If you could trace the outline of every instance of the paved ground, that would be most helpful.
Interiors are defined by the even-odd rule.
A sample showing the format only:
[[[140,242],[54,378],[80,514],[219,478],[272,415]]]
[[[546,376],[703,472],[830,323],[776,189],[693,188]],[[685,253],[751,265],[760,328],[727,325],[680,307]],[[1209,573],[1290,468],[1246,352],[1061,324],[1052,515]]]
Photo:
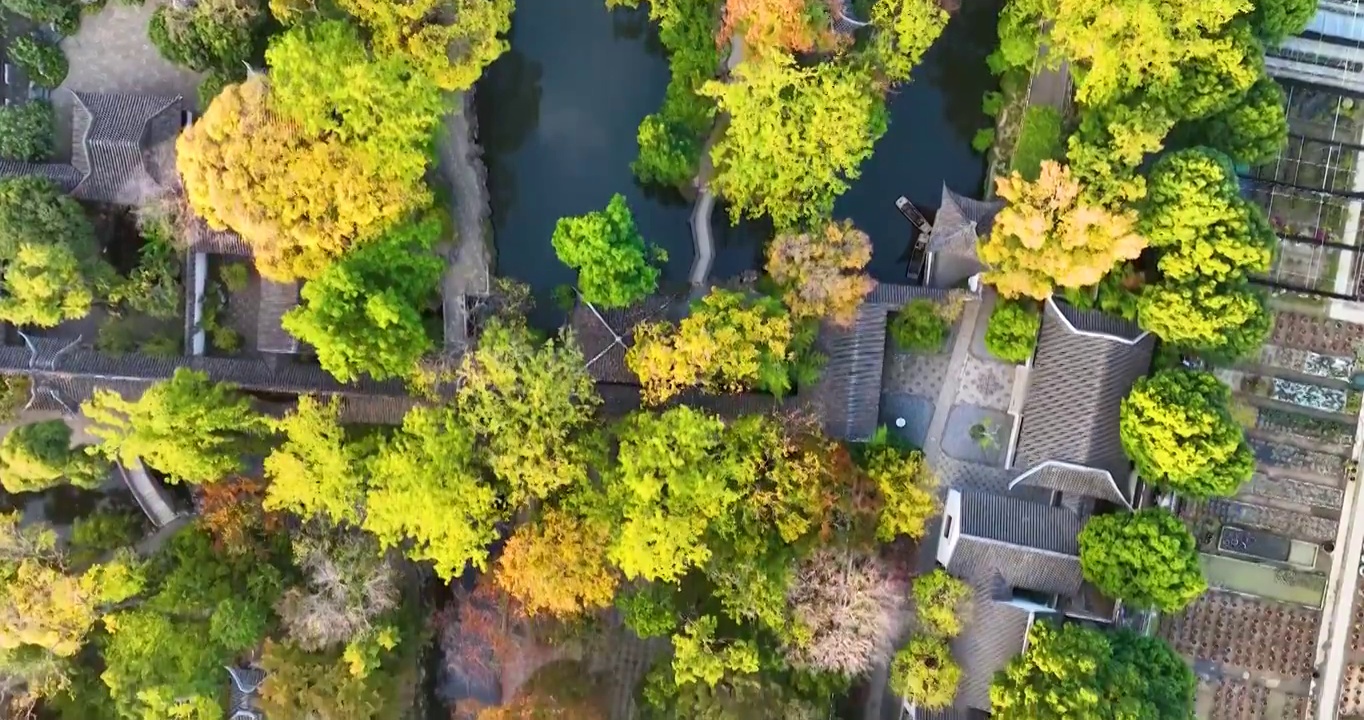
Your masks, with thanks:
[[[156,0],[148,0],[144,5],[133,6],[111,1],[99,13],[83,16],[79,31],[75,35],[62,41],[61,47],[70,62],[70,73],[60,87],[74,91],[113,93],[136,93],[150,95],[182,95],[191,106],[196,103],[198,86],[201,75],[176,66],[163,58],[147,39],[146,27],[152,15],[163,3]]]
[[[445,131],[439,138],[436,174],[444,186],[443,191],[455,230],[455,239],[444,248],[448,261],[443,290],[446,303],[445,319],[447,344],[461,349],[465,340],[465,298],[469,296],[486,296],[490,291],[491,268],[494,261],[490,217],[490,198],[480,149],[476,142],[476,120],[472,110],[472,97],[462,92],[450,96],[453,109],[444,119]]]

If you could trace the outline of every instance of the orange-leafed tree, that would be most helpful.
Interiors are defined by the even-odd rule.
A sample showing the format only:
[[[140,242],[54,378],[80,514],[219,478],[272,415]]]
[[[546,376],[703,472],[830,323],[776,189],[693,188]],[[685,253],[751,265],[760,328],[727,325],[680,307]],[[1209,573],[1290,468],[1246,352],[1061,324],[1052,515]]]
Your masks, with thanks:
[[[736,35],[742,38],[746,52],[758,54],[770,49],[780,49],[795,52],[807,52],[817,49],[829,49],[837,44],[838,38],[826,20],[818,20],[822,16],[812,6],[826,4],[826,0],[726,0],[719,40],[723,43],[729,41]]]
[[[978,246],[979,259],[988,266],[983,278],[1005,297],[1027,296],[1040,300],[1046,299],[1058,288],[1079,288],[1095,285],[1120,262],[1137,258],[1148,243],[1135,229],[1136,217],[1131,211],[1115,212],[1084,201],[1081,187],[1068,168],[1053,161],[1044,161],[1036,181],[1028,182],[1018,173],[997,179],[997,194],[1009,204],[996,217],[992,231]]]
[[[498,564],[495,580],[507,593],[521,602],[528,615],[543,613],[561,617],[567,617],[610,606],[619,578],[608,562],[606,553],[610,543],[611,529],[608,525],[575,517],[565,510],[551,509],[540,518],[517,529],[507,544]]]
[[[238,556],[264,551],[260,543],[260,537],[279,529],[280,515],[263,509],[264,483],[256,479],[240,477],[199,486],[200,523],[213,539],[216,549],[229,555]]]
[[[767,250],[767,271],[774,281],[784,288],[782,299],[795,317],[827,317],[840,326],[851,326],[863,298],[876,284],[864,271],[872,256],[872,246],[867,234],[853,227],[850,221],[826,223],[822,231],[780,234],[772,241]]]

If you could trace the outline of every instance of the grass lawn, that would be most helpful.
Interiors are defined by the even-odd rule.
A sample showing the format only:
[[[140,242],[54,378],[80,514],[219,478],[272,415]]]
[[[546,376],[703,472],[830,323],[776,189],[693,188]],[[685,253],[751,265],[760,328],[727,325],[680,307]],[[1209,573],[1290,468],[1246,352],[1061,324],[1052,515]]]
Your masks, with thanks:
[[[1027,107],[1023,116],[1020,130],[1014,149],[1011,167],[1029,181],[1037,178],[1042,160],[1061,158],[1064,150],[1064,144],[1062,140],[1062,118],[1059,111],[1049,106],[1034,106]]]

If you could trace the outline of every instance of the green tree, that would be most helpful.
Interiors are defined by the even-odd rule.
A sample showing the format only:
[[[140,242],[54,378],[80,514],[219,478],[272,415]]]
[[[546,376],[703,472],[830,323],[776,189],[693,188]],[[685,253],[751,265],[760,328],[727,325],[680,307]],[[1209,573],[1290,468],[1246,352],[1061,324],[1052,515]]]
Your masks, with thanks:
[[[1191,124],[1181,134],[1189,144],[1203,145],[1225,153],[1237,164],[1254,166],[1273,160],[1287,143],[1288,125],[1285,110],[1285,96],[1278,82],[1267,75],[1263,75],[1233,106]],[[1315,11],[1315,5],[1308,3],[1308,7]]]
[[[961,678],[961,668],[952,658],[947,642],[941,638],[921,637],[912,638],[906,646],[895,655],[890,671],[889,686],[898,695],[926,710],[942,709],[951,705]]]
[[[56,134],[53,109],[48,101],[35,99],[18,105],[10,105],[0,108],[0,159],[16,161],[39,162],[51,158],[55,149],[54,141]]]
[[[984,339],[987,350],[1002,360],[1018,364],[1026,362],[1032,355],[1036,345],[1041,323],[1040,313],[1035,305],[1026,302],[998,299],[988,320]]]
[[[503,36],[510,31],[514,0],[418,0],[414,2],[395,0],[339,0],[338,5],[370,33],[373,47],[381,56],[394,56],[404,58],[444,90],[464,90],[472,87],[487,66],[509,48]]]
[[[430,250],[442,231],[441,219],[433,215],[413,224],[398,226],[374,241],[348,253],[303,287],[300,305],[284,315],[281,324],[287,332],[317,348],[319,364],[341,382],[351,382],[364,373],[378,380],[411,375],[420,357],[434,346],[421,318],[427,304],[435,297],[445,264]]]
[[[1260,348],[1271,332],[1273,321],[1262,294],[1244,283],[1222,284],[1202,282],[1182,285],[1159,284],[1146,286],[1139,297],[1137,318],[1140,326],[1178,348],[1195,352],[1210,359],[1228,361],[1250,356]]]
[[[312,396],[301,396],[294,410],[273,423],[275,431],[284,436],[283,442],[274,447],[264,462],[265,475],[270,481],[263,504],[267,510],[286,510],[306,520],[320,515],[333,523],[357,523],[366,485],[368,454],[374,450],[369,441],[350,439],[340,423],[340,400],[334,396],[326,403]]]
[[[1159,151],[1163,146],[1164,139],[1176,122],[1174,114],[1167,108],[1149,98],[1116,101],[1100,107],[1087,107],[1081,112],[1079,127],[1068,139],[1066,158],[1072,175],[1081,187],[1081,196],[1085,203],[1117,210],[1139,201],[1145,196],[1145,178],[1139,171],[1147,155]]]
[[[92,422],[90,432],[101,439],[100,452],[111,460],[130,463],[140,459],[165,474],[171,482],[209,483],[242,470],[242,456],[268,428],[268,422],[252,410],[250,402],[227,383],[211,383],[206,373],[178,367],[171,379],[153,384],[137,401],[129,401],[113,391],[99,388],[80,409]]]
[[[924,535],[929,520],[941,510],[937,492],[939,481],[920,451],[900,447],[890,441],[887,430],[882,426],[861,452],[860,463],[879,491],[883,502],[876,530],[877,539],[889,543],[902,534],[918,540]]]
[[[1179,119],[1199,119],[1224,110],[1236,102],[1264,73],[1264,49],[1253,36],[1248,25],[1240,20],[1228,24],[1219,32],[1210,32],[1198,41],[1178,64],[1171,79],[1157,82],[1147,88],[1155,100],[1164,104]]]
[[[6,294],[0,300],[0,319],[18,325],[33,325],[41,327],[53,327],[64,321],[83,317],[89,312],[94,296],[70,247],[64,244],[35,244],[25,243],[20,245],[16,254],[5,266],[3,273]]]
[[[268,20],[263,6],[258,0],[204,0],[190,5],[159,7],[149,21],[147,34],[150,41],[166,59],[197,72],[238,68],[251,61],[253,53],[253,38],[261,24]]]
[[[1079,536],[1081,567],[1085,578],[1107,595],[1137,607],[1154,608],[1167,613],[1180,610],[1208,589],[1200,566],[1196,540],[1178,518],[1163,508],[1150,508],[1131,513],[1118,513],[1092,517]]]
[[[752,641],[738,640],[722,643],[715,638],[718,619],[711,615],[705,615],[687,624],[680,633],[673,635],[674,654],[672,664],[675,679],[679,686],[698,681],[713,687],[729,672],[750,673],[759,671],[758,652]]]
[[[642,120],[637,132],[638,156],[631,164],[631,171],[641,183],[679,187],[691,182],[696,174],[703,144],[684,127],[658,112],[647,116]]]
[[[938,3],[927,0],[877,0],[871,7],[870,21],[874,29],[870,49],[871,54],[888,80],[898,83],[908,81],[912,70],[919,62],[922,56],[940,35],[950,16]]]
[[[970,586],[963,581],[952,576],[940,567],[914,579],[912,586],[912,594],[915,604],[915,614],[921,631],[929,636],[951,638],[959,634],[962,627],[960,615],[963,604],[971,594]]]
[[[1253,474],[1255,460],[1241,429],[1229,411],[1230,389],[1213,375],[1205,372],[1170,369],[1139,379],[1122,405],[1120,413],[1120,431],[1124,449],[1144,479],[1196,497],[1229,496]]]
[[[7,259],[13,258],[22,244],[68,244],[81,259],[96,255],[97,247],[93,229],[79,204],[46,179],[30,176],[0,179],[0,258]]]
[[[1106,633],[1073,623],[1059,625],[1043,621],[1032,624],[1025,652],[1011,661],[996,677],[990,691],[992,717],[1002,720],[1069,720],[1094,717],[1137,717],[1155,720],[1186,720],[1193,715],[1193,699],[1196,680],[1189,666],[1162,641],[1122,630]]]
[[[710,150],[716,172],[710,186],[730,203],[731,221],[769,215],[780,230],[831,216],[835,199],[860,175],[859,164],[871,155],[874,142],[887,130],[887,113],[883,98],[867,70],[851,63],[823,63],[800,67],[790,55],[775,53],[740,64],[730,82],[710,81],[700,89],[702,95],[714,98],[730,120],[725,132]]]
[[[731,484],[735,461],[724,452],[724,424],[719,418],[682,405],[657,415],[642,412],[626,417],[619,429],[619,453],[617,463],[603,478],[605,491],[619,509],[622,518],[610,555],[627,578],[673,581],[710,558],[710,552],[703,538],[712,518],[724,518],[740,497]]]
[[[270,68],[270,87],[278,109],[299,123],[308,135],[334,138],[359,148],[368,161],[399,177],[420,177],[429,162],[434,131],[444,110],[439,90],[429,77],[413,68],[403,56],[372,57],[355,27],[345,21],[333,20],[294,28],[273,40],[265,55]]]
[[[21,425],[10,431],[0,443],[0,482],[10,493],[40,491],[66,480],[75,486],[93,489],[102,484],[107,478],[108,465],[86,454],[83,449],[71,447],[71,429],[64,420],[57,419]]]
[[[949,323],[942,315],[937,303],[927,298],[917,298],[907,303],[891,320],[889,326],[889,333],[899,348],[906,351],[930,354],[940,352],[951,329]]]
[[[1140,231],[1160,253],[1157,264],[1165,283],[1204,282],[1240,282],[1249,273],[1262,273],[1269,269],[1276,238],[1262,210],[1240,196],[1232,160],[1220,153],[1202,147],[1166,154],[1155,165],[1150,175],[1147,200],[1141,214]]]
[[[65,55],[58,46],[31,36],[22,36],[12,40],[8,49],[11,59],[23,69],[31,81],[44,88],[53,89],[57,88],[67,76],[69,65]]]
[[[373,672],[358,677],[340,652],[307,652],[291,642],[266,641],[262,651],[260,664],[267,674],[260,696],[261,708],[270,717],[317,718],[321,720],[365,720],[378,717],[389,717],[397,709],[394,695],[384,686],[391,681],[387,672]]]
[[[580,350],[570,336],[539,343],[525,324],[494,319],[482,330],[477,347],[462,358],[456,403],[460,417],[482,438],[480,446],[493,473],[507,486],[507,499],[514,507],[532,498],[544,499],[559,488],[587,485],[593,440],[594,415],[601,402]]]
[[[650,252],[638,230],[624,197],[615,193],[604,211],[594,211],[582,216],[559,219],[552,236],[552,244],[560,261],[578,271],[578,285],[584,301],[606,308],[626,307],[653,293],[657,287],[658,269],[650,264]]]
[[[1287,38],[1301,33],[1309,24],[1317,10],[1317,3],[1313,0],[1259,0],[1253,4],[1253,8],[1249,16],[1249,22],[1256,36],[1267,45],[1277,45]]]
[[[467,564],[486,571],[489,544],[498,537],[496,524],[506,518],[502,500],[476,463],[475,435],[453,409],[418,406],[407,413],[401,430],[380,449],[371,466],[372,477],[366,500],[366,513],[361,526],[373,533],[385,547],[401,547],[415,561],[431,560],[437,575],[446,580],[462,575]]]

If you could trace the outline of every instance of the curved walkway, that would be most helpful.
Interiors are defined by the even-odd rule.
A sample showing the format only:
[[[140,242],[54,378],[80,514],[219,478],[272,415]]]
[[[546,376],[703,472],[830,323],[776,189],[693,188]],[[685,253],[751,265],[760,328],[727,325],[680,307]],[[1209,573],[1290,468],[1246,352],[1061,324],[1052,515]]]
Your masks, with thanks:
[[[699,191],[690,220],[695,248],[695,254],[689,277],[693,295],[698,296],[705,292],[714,258],[714,246],[711,228],[711,219],[716,198],[709,185],[714,169],[711,157],[711,148],[724,131],[729,117],[721,112],[717,118],[712,130],[703,147],[698,174],[694,182]],[[742,61],[743,48],[741,39],[736,36],[731,41],[731,49],[725,64],[726,75]]]

